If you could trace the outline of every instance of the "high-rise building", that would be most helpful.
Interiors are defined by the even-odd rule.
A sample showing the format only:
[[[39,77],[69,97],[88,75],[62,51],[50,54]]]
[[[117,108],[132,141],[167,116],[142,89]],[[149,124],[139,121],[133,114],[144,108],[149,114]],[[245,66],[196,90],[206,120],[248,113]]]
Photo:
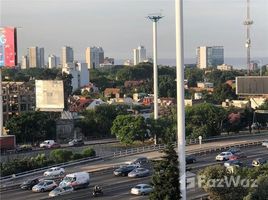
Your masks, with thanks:
[[[204,69],[210,67],[217,67],[218,65],[222,65],[224,62],[224,50],[223,46],[210,46],[212,47],[206,46],[201,46],[196,49],[197,58],[197,67],[201,69]]]
[[[134,65],[136,65],[140,63],[145,61],[146,59],[146,48],[145,50],[144,46],[140,46],[136,49],[133,49],[134,59]]]
[[[102,48],[103,47],[90,47],[86,48],[86,62],[88,66],[89,69],[94,69],[100,67],[100,64],[104,63],[104,52]]]
[[[54,68],[57,66],[57,57],[54,55],[49,55],[48,60],[48,68],[51,68],[49,69]]]
[[[21,69],[25,69],[29,68],[29,62],[28,57],[29,56],[25,55],[23,57],[22,55],[21,65]]]
[[[72,48],[68,46],[64,46],[63,48],[62,46],[62,59],[61,57],[62,63],[62,67],[64,67],[66,63],[73,63],[74,61],[74,55],[73,50]]]
[[[40,48],[38,48],[38,67],[44,68],[45,66],[44,52],[44,48],[42,47]]]
[[[43,67],[41,68],[45,67],[44,54],[44,49],[43,47],[39,48],[36,46],[32,47],[29,47],[28,50],[29,66],[31,68],[36,68]]]
[[[39,67],[38,58],[38,47],[34,46],[36,47],[29,47],[28,50],[29,62],[29,66],[30,68],[34,68]]]
[[[73,91],[74,91],[79,88],[89,83],[89,71],[86,63],[66,63],[62,68],[62,72],[64,72],[68,74],[71,74],[73,78],[72,79],[72,87]]]

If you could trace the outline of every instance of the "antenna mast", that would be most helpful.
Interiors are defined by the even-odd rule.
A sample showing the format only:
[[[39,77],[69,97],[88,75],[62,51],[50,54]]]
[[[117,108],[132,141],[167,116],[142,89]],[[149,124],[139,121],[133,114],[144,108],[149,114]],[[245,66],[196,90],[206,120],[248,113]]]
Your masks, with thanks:
[[[251,45],[250,32],[250,27],[253,23],[253,20],[250,19],[250,0],[247,0],[247,17],[245,21],[244,20],[244,24],[246,27],[246,41],[245,46],[247,50],[247,65],[248,75],[250,75],[250,71],[252,70],[251,67],[250,49]]]

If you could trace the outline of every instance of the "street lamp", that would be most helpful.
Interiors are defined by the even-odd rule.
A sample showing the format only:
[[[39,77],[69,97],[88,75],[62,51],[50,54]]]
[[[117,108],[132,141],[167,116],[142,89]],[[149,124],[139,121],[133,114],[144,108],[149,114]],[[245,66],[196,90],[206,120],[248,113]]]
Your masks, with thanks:
[[[153,72],[154,90],[154,119],[157,120],[158,118],[158,77],[157,60],[157,23],[163,16],[155,14],[152,14],[147,17],[149,19],[153,22]],[[155,137],[154,141],[156,145],[157,141],[156,135],[155,133]]]
[[[185,148],[185,118],[184,95],[184,56],[183,33],[183,0],[175,0],[175,11],[176,33],[176,63],[177,97],[177,129],[178,151],[179,160],[180,180],[180,190],[182,198],[182,200],[186,200],[186,171]]]

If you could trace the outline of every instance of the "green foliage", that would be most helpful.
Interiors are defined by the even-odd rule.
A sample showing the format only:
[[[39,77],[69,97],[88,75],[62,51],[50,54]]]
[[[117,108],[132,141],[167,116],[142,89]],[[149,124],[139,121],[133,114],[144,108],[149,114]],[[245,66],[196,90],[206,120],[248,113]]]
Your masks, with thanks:
[[[160,75],[158,81],[159,79],[159,97],[174,97],[172,98],[176,97],[176,85],[175,78],[169,75]]]
[[[94,149],[90,148],[85,148],[87,149],[84,149],[82,154],[83,154],[84,157],[91,157],[96,155],[96,153]]]
[[[161,161],[160,161],[154,165],[154,170],[153,175],[151,179],[151,183],[154,189],[152,193],[150,193],[149,199],[152,200],[176,200],[181,199],[179,186],[179,176],[178,161],[178,157],[176,152],[171,144],[168,144],[164,151],[165,156],[163,156]]]
[[[152,118],[150,118],[146,119],[147,126],[151,136],[157,135],[156,136],[158,141],[161,140],[161,142],[162,142],[166,144],[170,142],[174,142],[175,140],[176,130],[175,125],[176,127],[176,122],[170,117],[161,117],[156,120]]]
[[[235,70],[231,71],[222,71],[215,69],[214,68],[211,72],[206,74],[205,76],[208,81],[214,83],[214,86],[218,86],[224,83],[228,80],[235,80],[235,77],[238,76],[244,76],[244,72],[242,71]]]
[[[33,144],[36,142],[44,140],[48,138],[53,139],[55,138],[56,134],[56,126],[55,119],[51,118],[51,115],[48,113],[36,111],[34,112],[21,113],[20,115],[12,117],[11,119],[7,121],[6,126],[7,129],[9,129],[9,134],[15,135],[17,143],[26,143],[30,142]]]
[[[186,136],[189,138],[197,138],[201,135],[203,138],[207,138],[211,136],[215,136],[220,134],[221,130],[222,121],[223,121],[226,115],[226,112],[223,108],[214,106],[214,105],[206,103],[202,104],[198,104],[191,107],[186,107],[185,111],[186,129]]]
[[[74,153],[72,156],[72,160],[76,160],[84,158],[83,154],[78,153]]]
[[[245,198],[244,196],[244,200],[267,200],[268,198],[268,176],[260,176],[257,181],[257,183],[258,187],[254,188],[252,188],[248,195]]]
[[[200,180],[202,179],[203,183],[202,186],[205,191],[208,192],[209,196],[214,200],[230,200],[228,199],[236,200],[240,200],[247,194],[248,190],[248,188],[244,187],[239,184],[237,187],[233,184],[231,184],[229,188],[225,183],[222,183],[223,187],[219,187],[217,181],[215,186],[212,184],[213,180],[218,180],[222,179],[231,180],[231,176],[235,176],[236,178],[235,174],[231,174],[227,169],[226,167],[218,165],[214,166],[211,166],[207,167],[199,172],[199,176],[201,176]]]
[[[71,159],[73,155],[72,151],[57,149],[52,151],[51,150],[50,157],[55,163],[61,163],[66,162],[70,160],[71,160]]]
[[[83,134],[88,137],[98,136],[110,136],[110,128],[111,130],[113,120],[115,119],[117,115],[127,114],[127,108],[126,106],[106,105],[100,105],[94,110],[87,110],[81,113],[84,118],[80,120],[76,123],[76,126],[81,128]]]
[[[268,165],[263,166],[254,168],[236,168],[231,174],[229,170],[223,166],[218,165],[214,166],[210,166],[203,169],[199,172],[199,180],[202,180],[202,185],[201,185],[213,200],[230,200],[228,199],[237,200],[261,200],[268,199],[268,194],[267,190],[268,184]],[[221,184],[221,186],[213,185],[213,181],[218,180],[215,184],[219,183],[219,180],[224,180]],[[257,180],[257,187],[253,184],[252,180]],[[249,181],[249,185],[242,181],[244,179]],[[228,186],[228,182],[232,184]]]
[[[114,121],[113,120],[113,124],[111,128],[111,133],[117,137],[120,141],[121,142],[127,144],[132,144],[135,140],[139,140],[143,142],[147,137],[147,129],[146,124],[144,118],[140,116],[124,115],[118,115]]]
[[[186,69],[185,67],[185,70],[184,75],[186,80],[187,78],[188,82],[188,86],[191,87],[195,87],[197,86],[197,82],[202,81],[203,81],[204,71],[198,68],[191,68],[187,67]]]
[[[213,99],[213,103],[221,104],[221,103],[227,99],[232,100],[238,99],[237,98],[237,96],[235,91],[229,84],[223,83],[225,84],[221,84],[215,87],[212,97]]]

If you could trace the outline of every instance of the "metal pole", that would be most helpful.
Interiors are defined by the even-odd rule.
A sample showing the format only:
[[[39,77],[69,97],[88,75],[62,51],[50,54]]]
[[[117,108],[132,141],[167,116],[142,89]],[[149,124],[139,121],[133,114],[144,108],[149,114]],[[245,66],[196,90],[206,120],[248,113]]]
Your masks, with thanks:
[[[3,136],[3,105],[2,90],[2,70],[0,66],[0,137]]]
[[[177,135],[179,163],[180,175],[180,190],[182,198],[182,200],[186,200],[186,178],[185,143],[185,119],[184,96],[184,55],[183,32],[183,0],[175,0],[175,10],[176,32],[176,63],[177,97]]]
[[[158,77],[157,60],[157,21],[153,21],[153,68],[154,86],[154,119],[157,120],[158,118]]]

